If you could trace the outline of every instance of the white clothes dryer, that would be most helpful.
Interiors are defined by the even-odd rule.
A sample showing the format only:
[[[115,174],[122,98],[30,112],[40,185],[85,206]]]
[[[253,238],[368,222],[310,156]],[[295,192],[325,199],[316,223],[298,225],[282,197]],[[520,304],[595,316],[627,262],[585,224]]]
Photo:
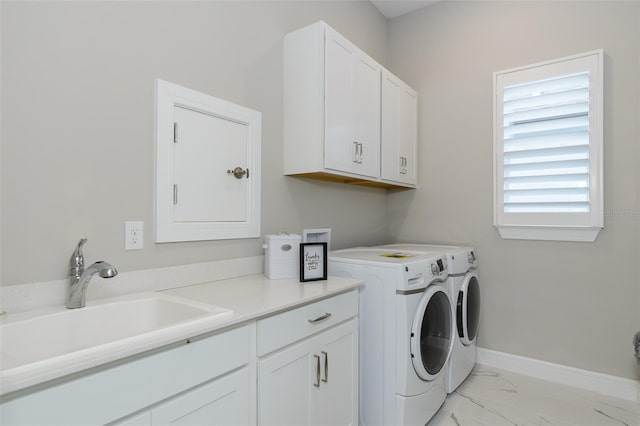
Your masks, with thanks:
[[[392,244],[376,247],[386,249],[431,253],[436,252],[443,253],[447,258],[449,278],[448,283],[452,303],[454,322],[454,343],[446,377],[446,383],[447,393],[452,393],[468,376],[475,364],[477,351],[477,335],[479,326],[480,308],[480,291],[477,260],[474,247],[418,244]]]
[[[329,254],[328,271],[330,275],[362,279],[366,283],[360,288],[359,333],[360,352],[359,366],[360,370],[359,411],[361,425],[425,425],[438,410],[446,398],[446,371],[453,343],[452,325],[453,321],[450,298],[446,283],[448,275],[446,257],[438,254],[398,252],[388,250],[363,248],[333,251]]]

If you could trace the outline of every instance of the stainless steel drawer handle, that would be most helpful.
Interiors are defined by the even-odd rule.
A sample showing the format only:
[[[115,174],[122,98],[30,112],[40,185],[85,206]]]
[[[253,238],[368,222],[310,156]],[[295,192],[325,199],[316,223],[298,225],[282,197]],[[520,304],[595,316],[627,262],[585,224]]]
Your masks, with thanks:
[[[321,351],[322,355],[323,353],[325,357],[324,369],[325,371],[324,375],[324,379],[321,380],[326,383],[328,382],[328,371],[329,367],[328,354],[326,351]]]
[[[314,319],[308,319],[308,322],[312,324],[314,324],[324,320],[327,319],[333,315],[330,313],[325,313],[325,314]]]
[[[314,383],[314,387],[320,387],[320,378],[321,374],[320,369],[320,356],[315,354],[314,353],[314,357],[315,357],[317,362],[316,371],[316,383]]]

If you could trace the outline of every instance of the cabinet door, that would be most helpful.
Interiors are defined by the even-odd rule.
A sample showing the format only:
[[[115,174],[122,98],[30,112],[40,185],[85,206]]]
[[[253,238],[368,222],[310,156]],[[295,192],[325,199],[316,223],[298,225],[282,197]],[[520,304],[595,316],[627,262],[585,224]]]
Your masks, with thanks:
[[[380,102],[380,66],[338,33],[328,28],[326,32],[325,59],[325,168],[377,178],[379,174],[379,151],[380,135],[379,124]]]
[[[416,184],[417,180],[417,93],[388,71],[382,70],[381,135],[381,175],[381,179],[410,184]]]
[[[152,410],[152,425],[191,425],[195,426],[228,425],[249,425],[249,375],[248,368],[246,367],[240,370],[201,386],[169,401]]]
[[[174,197],[173,214],[174,221],[180,223],[203,222],[246,222],[249,210],[247,192],[250,188],[249,179],[243,178],[237,179],[226,172],[237,166],[247,169],[248,136],[249,130],[246,125],[212,115],[175,105],[174,117],[177,128],[177,142],[173,144],[174,152],[174,180],[177,192]]]
[[[357,160],[356,151],[355,129],[353,122],[354,69],[353,64],[357,49],[352,44],[338,34],[327,29],[326,35],[325,68],[325,168],[348,172],[351,172]]]
[[[260,361],[258,365],[258,425],[358,425],[358,346],[357,321],[353,319],[344,324],[334,327],[279,352]]]
[[[313,385],[317,384],[317,374],[318,360],[314,355],[315,340],[311,338],[266,358],[258,362],[258,394],[257,421],[259,425],[290,425],[294,426],[307,425],[311,424],[311,408],[319,388]]]
[[[354,87],[353,120],[355,127],[355,138],[360,145],[353,171],[358,174],[378,178],[380,173],[380,66],[370,58],[360,52],[354,63]]]
[[[158,79],[156,94],[156,242],[194,241],[245,238],[260,236],[260,191],[261,113],[238,105]]]
[[[321,366],[321,375],[320,392],[317,392],[317,404],[313,407],[317,410],[312,416],[314,425],[349,425],[356,426],[358,422],[358,344],[357,321],[354,319],[344,324],[334,328],[318,337],[319,350]]]

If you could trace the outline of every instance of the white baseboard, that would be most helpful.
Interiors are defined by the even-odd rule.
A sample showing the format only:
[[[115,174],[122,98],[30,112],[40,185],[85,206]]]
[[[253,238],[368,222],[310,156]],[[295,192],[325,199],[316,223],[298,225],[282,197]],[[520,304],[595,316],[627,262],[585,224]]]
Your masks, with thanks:
[[[549,381],[571,386],[615,397],[640,403],[640,382],[638,381],[576,368],[567,366],[482,348],[478,348],[476,362],[480,364],[518,373]]]

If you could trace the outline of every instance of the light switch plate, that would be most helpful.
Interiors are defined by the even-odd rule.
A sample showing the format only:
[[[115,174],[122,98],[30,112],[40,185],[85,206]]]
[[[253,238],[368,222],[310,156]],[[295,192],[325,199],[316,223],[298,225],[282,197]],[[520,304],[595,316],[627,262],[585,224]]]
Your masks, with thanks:
[[[144,234],[143,233],[144,226],[144,222],[140,221],[125,221],[125,250],[138,250],[143,249]]]

